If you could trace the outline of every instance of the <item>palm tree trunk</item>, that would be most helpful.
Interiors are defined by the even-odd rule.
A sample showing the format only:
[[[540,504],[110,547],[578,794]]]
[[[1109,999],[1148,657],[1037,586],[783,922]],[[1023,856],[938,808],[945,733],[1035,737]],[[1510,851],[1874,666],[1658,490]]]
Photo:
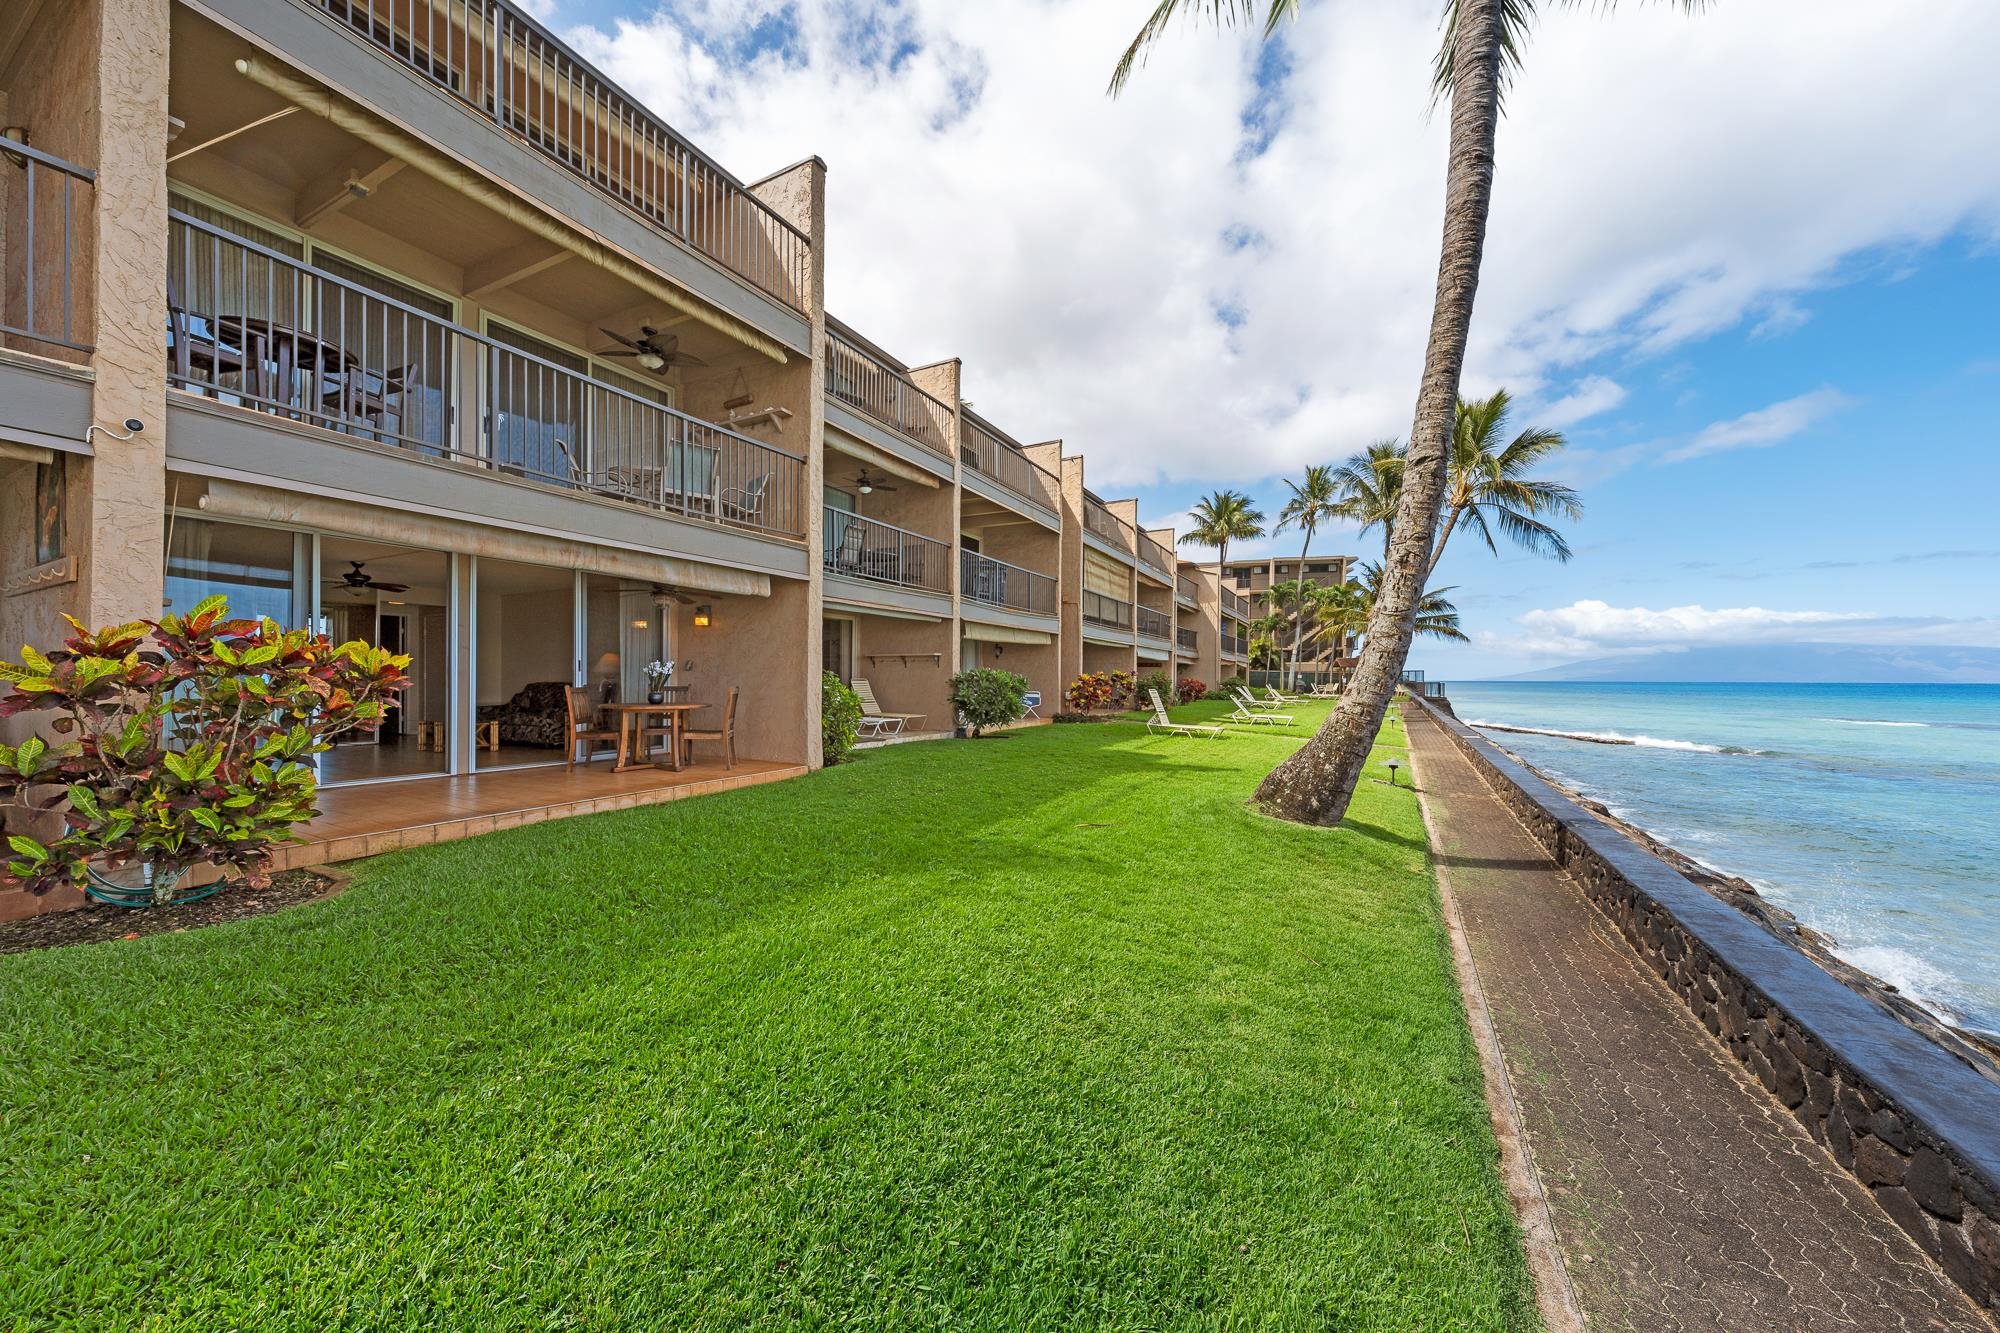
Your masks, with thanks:
[[[1283,687],[1288,693],[1295,690],[1301,650],[1305,612],[1305,603],[1302,596],[1296,608],[1292,653],[1291,671]],[[1305,577],[1306,559],[1313,533],[1307,526],[1302,547],[1298,578],[1302,594]]]
[[[1447,543],[1464,511],[1463,506],[1453,506],[1434,546],[1426,572],[1426,583],[1435,571],[1445,549]]]
[[[1300,822],[1332,826],[1344,817],[1406,660],[1425,583],[1443,495],[1459,385],[1482,258],[1491,199],[1497,119],[1502,0],[1458,0],[1448,166],[1441,254],[1431,330],[1405,467],[1403,486],[1376,604],[1370,618],[1360,661],[1337,709],[1310,740],[1263,780],[1255,799],[1272,814]]]

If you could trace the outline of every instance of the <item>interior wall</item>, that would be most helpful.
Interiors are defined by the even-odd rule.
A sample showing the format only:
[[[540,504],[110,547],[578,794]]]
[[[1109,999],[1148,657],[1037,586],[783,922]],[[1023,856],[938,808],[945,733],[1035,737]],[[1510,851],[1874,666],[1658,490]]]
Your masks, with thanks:
[[[500,666],[503,697],[509,697],[530,683],[549,681],[571,682],[573,669],[573,604],[568,589],[548,589],[506,595],[500,598],[501,615],[508,628]],[[486,627],[482,612],[482,640]]]

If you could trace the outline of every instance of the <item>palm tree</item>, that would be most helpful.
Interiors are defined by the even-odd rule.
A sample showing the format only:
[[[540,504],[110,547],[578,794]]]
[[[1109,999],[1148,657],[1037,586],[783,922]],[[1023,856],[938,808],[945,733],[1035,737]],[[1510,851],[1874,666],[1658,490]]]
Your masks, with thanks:
[[[1253,668],[1269,669],[1268,664],[1279,660],[1277,644],[1278,636],[1289,626],[1289,618],[1283,612],[1274,610],[1246,625],[1250,642],[1250,663]],[[1257,668],[1260,661],[1267,663],[1265,667]]]
[[[1227,545],[1234,540],[1250,540],[1264,535],[1264,514],[1252,507],[1250,497],[1236,490],[1219,490],[1200,500],[1190,512],[1194,522],[1190,529],[1179,537],[1179,543],[1217,547],[1219,564],[1226,564]]]
[[[1298,581],[1304,582],[1306,557],[1317,526],[1337,516],[1341,493],[1332,465],[1308,465],[1301,481],[1285,481],[1292,494],[1281,509],[1275,531],[1283,532],[1288,526],[1297,526],[1303,534]],[[1286,678],[1286,689],[1292,688],[1295,680],[1305,622],[1302,608],[1294,628],[1291,658],[1291,675]]]
[[[1339,495],[1334,516],[1356,523],[1364,536],[1371,528],[1381,527],[1385,556],[1393,533],[1396,511],[1400,501],[1406,450],[1398,439],[1387,439],[1374,442],[1364,451],[1352,455],[1333,472]]]
[[[1445,503],[1444,522],[1432,554],[1430,570],[1434,572],[1450,538],[1462,519],[1497,553],[1492,527],[1521,547],[1566,562],[1572,555],[1566,540],[1542,517],[1559,515],[1573,521],[1581,517],[1582,505],[1576,491],[1565,485],[1524,475],[1567,445],[1559,431],[1528,428],[1502,447],[1512,400],[1504,388],[1483,400],[1461,400],[1457,409]]]
[[[1424,595],[1444,492],[1456,404],[1482,261],[1493,188],[1496,133],[1504,88],[1518,67],[1528,28],[1544,0],[1445,0],[1444,38],[1432,69],[1434,99],[1449,102],[1449,135],[1443,226],[1433,312],[1397,509],[1363,655],[1340,705],[1311,739],[1260,783],[1256,799],[1274,814],[1303,822],[1333,825],[1343,818],[1405,663]],[[1227,27],[1256,18],[1259,0],[1160,0],[1111,75],[1110,91],[1115,95],[1177,15],[1203,16]],[[1265,38],[1301,9],[1301,0],[1263,0]],[[1707,0],[1672,0],[1692,12]]]
[[[1313,585],[1303,578],[1275,583],[1263,592],[1263,598],[1271,617],[1278,622],[1273,632],[1275,636],[1289,629],[1292,633],[1294,648],[1298,641],[1298,632]],[[1282,670],[1285,663],[1284,653],[1280,648],[1277,653],[1278,669]]]
[[[1455,589],[1448,587],[1425,590],[1420,600],[1413,633],[1462,643],[1470,641],[1461,628],[1456,607],[1443,595]],[[1382,566],[1372,563],[1362,563],[1357,578],[1344,585],[1345,601],[1352,617],[1349,632],[1365,636],[1381,584]]]

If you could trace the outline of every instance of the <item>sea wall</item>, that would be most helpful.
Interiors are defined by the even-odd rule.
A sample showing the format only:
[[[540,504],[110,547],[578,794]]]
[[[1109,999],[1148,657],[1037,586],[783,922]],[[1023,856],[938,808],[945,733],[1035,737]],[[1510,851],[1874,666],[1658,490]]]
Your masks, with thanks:
[[[1694,1014],[1870,1193],[1886,1214],[1913,1237],[1984,1310],[2000,1312],[2000,1087],[1834,978],[1791,943],[1712,895],[1615,828],[1610,827],[1445,711],[1428,707],[1437,724],[1473,762],[1554,860],[1570,874],[1642,959],[1680,996]]]

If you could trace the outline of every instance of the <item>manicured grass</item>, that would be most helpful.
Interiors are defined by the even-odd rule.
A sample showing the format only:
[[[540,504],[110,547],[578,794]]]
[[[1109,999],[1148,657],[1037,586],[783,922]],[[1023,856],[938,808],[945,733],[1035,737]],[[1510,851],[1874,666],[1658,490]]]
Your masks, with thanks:
[[[1160,740],[1117,722],[883,749],[809,779],[591,819],[555,822],[373,860],[340,899],[235,925],[0,960],[0,1328],[298,1329],[731,1328],[762,1326],[1514,1328],[1533,1324],[1532,1298],[1505,1198],[1410,792],[1367,782],[1350,828],[1333,833],[1273,823],[1244,806],[1257,778],[1305,733]]]

